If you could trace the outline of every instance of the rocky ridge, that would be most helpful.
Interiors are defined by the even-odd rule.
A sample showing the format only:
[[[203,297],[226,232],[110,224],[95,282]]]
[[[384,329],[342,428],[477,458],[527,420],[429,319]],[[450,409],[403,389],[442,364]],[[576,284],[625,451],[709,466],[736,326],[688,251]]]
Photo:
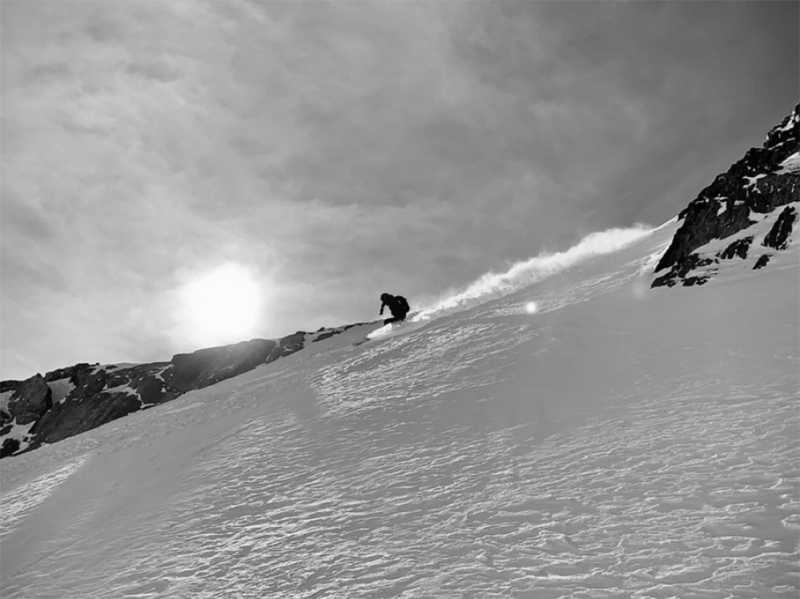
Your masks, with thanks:
[[[201,349],[190,353],[175,354],[170,361],[141,364],[114,364],[106,365],[82,363],[33,376],[23,381],[9,380],[0,382],[0,458],[18,454],[86,431],[141,409],[147,409],[171,400],[191,390],[203,388],[301,350],[309,343],[324,340],[364,322],[334,328],[322,328],[312,333],[300,331],[276,340],[255,339],[234,344]]]
[[[796,222],[800,197],[800,103],[788,116],[768,133],[762,148],[752,148],[725,173],[718,175],[677,217],[683,222],[656,267],[657,276],[651,286],[702,285],[718,271],[721,262],[729,260],[746,260],[756,247],[760,255],[754,260],[753,269],[763,268],[774,254],[789,247],[793,228]],[[721,239],[726,242],[719,248]]]

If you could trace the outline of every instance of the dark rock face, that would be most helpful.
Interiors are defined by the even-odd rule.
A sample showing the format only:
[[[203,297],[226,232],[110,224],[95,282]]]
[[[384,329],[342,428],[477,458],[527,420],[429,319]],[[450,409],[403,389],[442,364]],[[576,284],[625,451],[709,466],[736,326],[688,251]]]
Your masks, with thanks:
[[[78,364],[75,368],[70,377],[70,381],[77,389],[72,393],[73,397],[82,399],[99,393],[106,385],[106,371],[103,369],[96,369],[86,364]]]
[[[684,219],[684,224],[676,233],[671,244],[660,260],[656,268],[657,272],[668,266],[673,266],[674,270],[687,270],[682,263],[687,260],[693,250],[716,238],[725,238],[749,226],[755,222],[749,219],[749,209],[743,204],[732,207],[731,211],[726,211],[718,217],[719,205],[717,201],[702,201],[694,200],[679,216]]]
[[[268,363],[301,350],[304,346],[306,333],[302,331],[297,332],[277,340],[256,339],[231,345],[203,349],[189,354],[177,354],[172,358],[171,367],[164,375],[166,381],[175,388],[182,391],[201,388],[250,370],[262,364]]]
[[[693,286],[697,285],[697,286],[705,284],[709,280],[710,276],[692,276],[684,279],[684,286]]]
[[[672,287],[682,280],[686,286],[702,285],[708,280],[713,272],[706,274],[687,277],[688,273],[694,269],[707,267],[717,262],[712,258],[702,258],[694,254],[690,254],[686,259],[681,261],[677,267],[666,274],[656,279],[653,283],[652,287],[663,286]]]
[[[15,391],[21,385],[22,381],[10,380],[5,381],[0,381],[0,393],[4,393],[10,391]]]
[[[110,421],[128,414],[139,409],[141,405],[138,396],[119,393],[98,393],[81,400],[56,404],[36,423],[31,432],[36,435],[31,443],[31,448],[38,447],[43,442],[52,443],[73,435],[89,430]]]
[[[678,216],[683,222],[657,265],[656,272],[669,268],[669,272],[656,278],[652,286],[673,285],[690,271],[693,252],[713,239],[724,239],[756,223],[749,217],[753,213],[766,214],[783,205],[800,200],[800,175],[782,170],[781,163],[800,148],[800,103],[790,115],[769,132],[763,147],[751,149],[725,173],[721,174],[694,199]]]
[[[19,440],[12,438],[6,438],[0,446],[0,458],[12,455],[14,453],[19,450],[20,446]]]
[[[747,258],[748,250],[754,238],[753,236],[749,236],[737,240],[732,243],[724,250],[718,254],[719,258],[728,260],[738,256],[739,258],[743,259]]]
[[[165,381],[158,379],[154,374],[148,374],[137,381],[135,388],[139,395],[143,407],[159,404],[174,398],[178,395],[177,391],[167,387]]]
[[[763,243],[764,247],[771,247],[778,250],[782,250],[787,248],[790,234],[797,216],[796,211],[793,207],[787,206],[781,213],[772,228],[765,237]]]
[[[130,413],[177,397],[180,393],[157,377],[169,364],[164,362],[147,364],[123,368],[92,366],[88,364],[80,364],[48,373],[45,378],[50,381],[67,378],[75,386],[62,402],[55,403],[30,431],[34,434],[30,448],[38,447],[43,442],[51,443],[85,431]]]
[[[305,339],[306,333],[302,331],[297,331],[297,332],[279,339],[275,348],[270,353],[266,361],[266,362],[270,362],[274,360],[291,354],[302,349],[305,345]]]
[[[8,403],[8,411],[11,416],[16,419],[17,424],[27,424],[37,421],[52,405],[52,392],[41,375],[37,374],[21,383],[11,397]]]
[[[760,269],[767,265],[770,259],[770,255],[768,254],[764,254],[759,257],[755,264],[753,268],[755,270]]]
[[[172,386],[181,391],[185,391],[204,387],[247,371],[265,362],[277,345],[273,340],[256,339],[231,345],[203,349],[187,354],[178,354],[172,357],[172,367],[165,375],[165,380]]]

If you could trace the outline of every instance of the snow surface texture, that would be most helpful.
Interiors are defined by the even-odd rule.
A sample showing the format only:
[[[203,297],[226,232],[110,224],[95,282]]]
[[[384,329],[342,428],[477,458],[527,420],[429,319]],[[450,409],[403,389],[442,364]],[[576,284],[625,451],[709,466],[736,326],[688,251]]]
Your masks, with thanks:
[[[505,296],[452,311],[393,337],[353,346],[377,325],[356,327],[250,372],[36,451],[0,462],[0,585],[4,597],[282,597],[797,597],[800,556],[800,450],[797,245],[775,255],[768,270],[729,269],[700,288],[649,289],[653,265],[675,232],[674,221],[615,252],[579,260]]]

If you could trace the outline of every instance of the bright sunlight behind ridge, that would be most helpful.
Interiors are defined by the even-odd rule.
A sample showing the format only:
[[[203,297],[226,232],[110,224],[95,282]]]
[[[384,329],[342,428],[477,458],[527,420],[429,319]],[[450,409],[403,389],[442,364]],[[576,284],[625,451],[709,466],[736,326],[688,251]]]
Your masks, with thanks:
[[[248,270],[241,265],[228,263],[207,272],[184,286],[181,291],[181,312],[178,319],[187,334],[199,343],[214,344],[240,340],[253,336],[259,320],[261,305],[261,295],[259,287]]]

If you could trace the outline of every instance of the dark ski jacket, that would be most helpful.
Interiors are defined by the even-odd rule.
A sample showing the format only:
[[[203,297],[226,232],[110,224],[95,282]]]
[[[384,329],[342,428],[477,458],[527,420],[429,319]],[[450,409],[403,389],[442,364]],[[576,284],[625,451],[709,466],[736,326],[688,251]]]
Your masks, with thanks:
[[[403,319],[409,311],[410,307],[406,299],[402,296],[393,296],[385,292],[381,297],[382,303],[380,309],[380,314],[383,315],[384,308],[388,307],[392,315],[397,318]]]

